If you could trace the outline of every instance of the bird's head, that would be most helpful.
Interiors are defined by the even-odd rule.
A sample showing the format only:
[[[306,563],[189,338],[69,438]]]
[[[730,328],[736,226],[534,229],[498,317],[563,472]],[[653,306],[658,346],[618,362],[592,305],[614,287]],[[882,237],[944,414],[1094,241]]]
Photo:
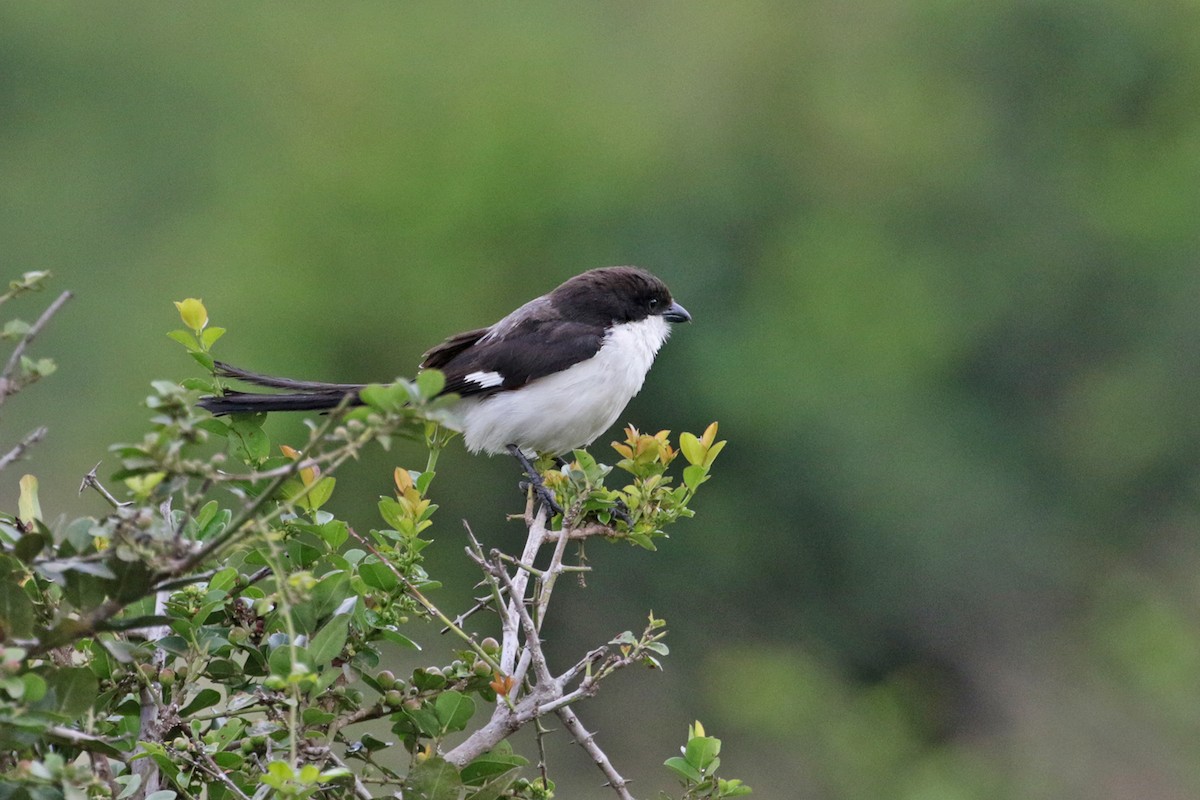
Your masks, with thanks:
[[[619,266],[594,269],[576,276],[563,283],[550,294],[550,301],[569,319],[594,321],[603,324],[636,322],[658,315],[668,322],[689,322],[691,317],[684,307],[674,301],[668,288],[659,278],[640,268],[628,266]]]

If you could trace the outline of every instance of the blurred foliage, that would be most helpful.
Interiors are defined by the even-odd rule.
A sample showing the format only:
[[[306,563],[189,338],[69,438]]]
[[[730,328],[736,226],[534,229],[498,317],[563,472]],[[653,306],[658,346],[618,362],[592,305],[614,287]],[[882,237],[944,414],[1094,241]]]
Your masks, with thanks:
[[[652,437],[629,428],[612,481],[629,485],[607,488],[612,469],[580,450],[558,470],[557,514],[536,512],[532,491],[523,515],[529,534],[523,547],[485,549],[469,528],[471,557],[483,580],[460,598],[444,598],[424,565],[436,505],[429,494],[441,450],[456,437],[436,421],[453,401],[441,371],[425,370],[414,379],[366,386],[352,409],[349,396],[312,426],[303,451],[282,443],[277,457],[261,413],[214,417],[197,401],[225,389],[212,347],[226,330],[212,325],[199,298],[175,302],[183,327],[168,334],[212,375],[152,383],[149,430],[139,441],[110,448],[119,462],[111,492],[92,470],[83,483],[110,505],[105,514],[47,523],[35,475],[22,476],[16,512],[0,516],[0,800],[87,800],[91,798],[246,800],[257,798],[407,798],[415,800],[551,800],[556,786],[545,757],[543,717],[554,713],[621,798],[632,800],[626,782],[573,710],[625,667],[638,665],[661,673],[667,622],[651,614],[640,636],[629,630],[584,651],[571,667],[552,673],[542,649],[543,625],[559,575],[590,571],[580,558],[587,538],[650,548],[673,523],[695,515],[689,505],[723,447],[713,422],[701,436],[682,432],[677,451],[664,431]],[[425,445],[425,470],[393,469],[394,493],[378,500],[384,526],[361,533],[328,511],[339,468],[374,444],[386,451],[403,439]],[[681,752],[664,763],[682,787],[681,800],[718,800],[751,794],[743,781],[719,776],[721,742],[695,722]],[[410,636],[416,620],[439,624],[456,639],[451,664],[424,664],[403,678],[380,663],[397,649],[423,650]],[[18,358],[69,293],[25,329],[0,377],[0,404],[33,382]],[[538,729],[536,776],[520,775],[531,762],[508,739],[531,722]],[[47,274],[27,274],[0,297],[0,304],[41,285]],[[27,439],[0,460],[0,471],[38,442]],[[363,727],[373,723],[395,738],[385,742]],[[680,452],[684,458],[677,476],[667,470]],[[453,619],[438,604],[461,610]]]
[[[0,7],[0,261],[9,274],[53,268],[81,297],[47,339],[66,390],[45,401],[37,418],[58,420],[36,455],[44,486],[65,486],[92,467],[106,443],[136,430],[129,408],[169,354],[134,342],[163,326],[162,300],[205,290],[230,326],[257,334],[229,357],[254,369],[331,380],[381,380],[407,374],[437,337],[488,322],[575,272],[602,264],[637,263],[662,275],[697,321],[670,341],[625,421],[646,429],[688,429],[716,417],[737,446],[721,457],[734,478],[704,499],[700,533],[646,561],[630,558],[595,588],[608,602],[577,601],[572,627],[582,637],[628,609],[707,608],[705,647],[676,653],[678,692],[703,694],[723,732],[736,720],[724,697],[730,668],[762,674],[764,719],[737,721],[764,736],[755,762],[728,760],[764,796],[865,797],[1174,797],[1199,792],[1200,700],[1186,678],[1200,650],[1196,580],[1200,361],[1195,222],[1200,205],[1200,7],[1179,1],[792,2],[753,0],[743,3],[478,6],[407,4],[221,6],[47,2]],[[448,450],[439,471],[450,519],[511,492],[506,470]],[[689,719],[645,720],[625,755],[643,754]],[[817,685],[837,696],[789,714]],[[827,731],[874,729],[887,747]],[[23,431],[38,421],[14,408],[6,422]],[[608,727],[639,718],[636,696]]]

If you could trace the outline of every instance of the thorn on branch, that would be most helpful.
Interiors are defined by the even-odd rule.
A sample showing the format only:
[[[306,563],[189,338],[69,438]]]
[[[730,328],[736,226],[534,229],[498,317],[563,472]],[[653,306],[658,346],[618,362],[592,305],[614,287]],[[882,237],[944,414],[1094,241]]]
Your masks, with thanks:
[[[99,481],[96,473],[98,468],[102,462],[98,462],[84,477],[80,486],[79,493],[81,494],[88,488],[92,488],[98,492],[114,509],[118,509],[132,504],[131,503],[118,501]]]

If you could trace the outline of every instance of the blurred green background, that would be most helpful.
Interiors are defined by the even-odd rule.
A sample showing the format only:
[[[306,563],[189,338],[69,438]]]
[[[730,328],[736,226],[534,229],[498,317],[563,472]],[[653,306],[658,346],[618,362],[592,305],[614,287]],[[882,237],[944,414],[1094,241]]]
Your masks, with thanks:
[[[197,368],[163,334],[178,323],[171,300],[200,295],[228,334],[217,350],[227,360],[263,371],[344,382],[411,375],[422,351],[449,333],[484,324],[587,267],[635,262],[660,274],[695,317],[667,346],[625,419],[645,429],[699,430],[714,418],[730,442],[696,508],[655,556],[627,547],[591,547],[589,588],[566,593],[550,622],[560,661],[656,613],[672,623],[666,673],[624,673],[580,712],[641,795],[671,784],[661,765],[696,717],[725,742],[724,768],[767,798],[1184,798],[1200,793],[1200,596],[1197,503],[1200,486],[1200,270],[1200,8],[1195,3],[1046,0],[763,2],[561,4],[36,2],[0,4],[0,262],[5,276],[51,268],[78,296],[33,350],[57,358],[61,371],[5,407],[4,442],[45,421],[51,433],[25,468],[42,478],[44,507],[73,516],[100,510],[74,489],[110,443],[141,435],[148,380],[194,375]],[[496,543],[517,543],[515,472],[508,460],[471,458],[457,446],[441,461],[432,569],[454,577],[443,600],[470,588],[458,519]],[[418,456],[405,449],[368,458],[340,480],[335,506],[365,526],[395,464]],[[564,747],[554,753],[563,798],[609,797],[583,753]],[[18,313],[32,319],[45,296],[22,300]],[[1,479],[7,508],[22,469]],[[297,420],[276,420],[280,437],[302,431]]]

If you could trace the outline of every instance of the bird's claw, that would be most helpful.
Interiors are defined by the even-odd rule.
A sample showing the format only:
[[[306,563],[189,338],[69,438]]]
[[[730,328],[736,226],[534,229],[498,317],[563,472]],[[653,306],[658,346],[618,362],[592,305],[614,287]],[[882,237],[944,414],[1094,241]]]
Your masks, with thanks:
[[[535,497],[543,507],[549,509],[551,516],[564,514],[564,510],[557,502],[553,492],[545,486],[542,476],[517,445],[511,444],[506,448],[519,462],[528,480],[519,484],[523,492],[527,492],[530,486],[534,488]]]
[[[521,492],[527,494],[532,485],[537,503],[549,509],[551,517],[564,514],[564,510],[557,501],[554,492],[550,489],[539,479],[520,481],[518,485]]]
[[[633,522],[627,506],[623,500],[618,499],[613,507],[608,511],[613,518],[625,523],[626,527],[633,528]]]

